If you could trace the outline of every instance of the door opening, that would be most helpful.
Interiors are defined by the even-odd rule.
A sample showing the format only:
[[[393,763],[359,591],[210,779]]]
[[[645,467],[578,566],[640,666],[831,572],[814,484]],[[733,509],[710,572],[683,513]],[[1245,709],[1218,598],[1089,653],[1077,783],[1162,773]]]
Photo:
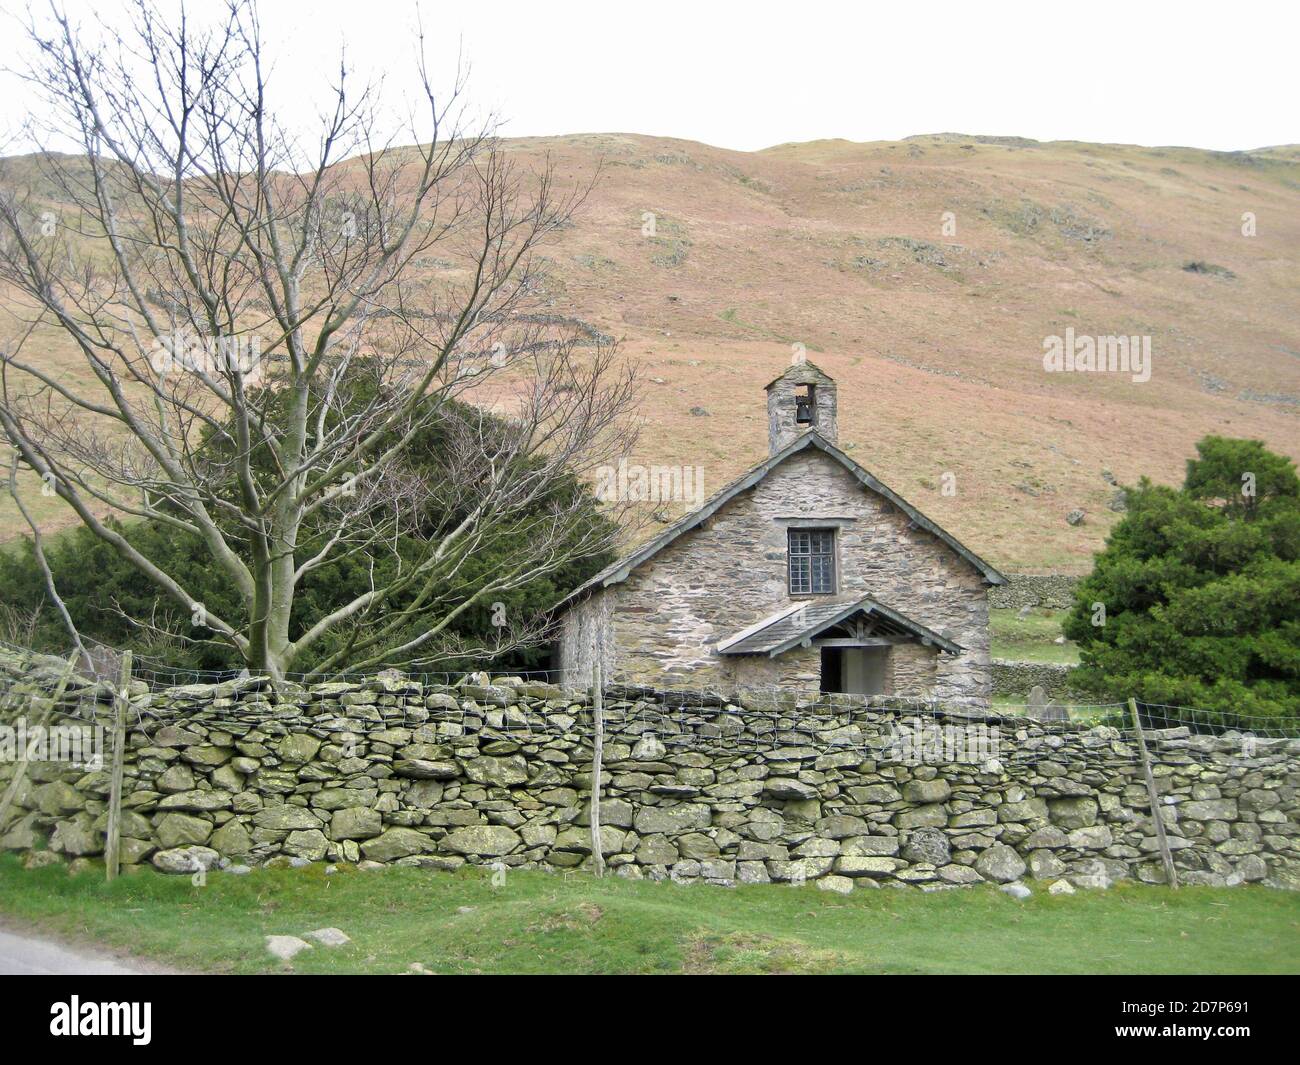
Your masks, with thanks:
[[[822,647],[821,652],[821,692],[826,693],[843,693],[868,695],[885,694],[886,686],[889,646],[856,648]]]
[[[822,647],[821,652],[821,679],[820,690],[823,694],[836,693],[842,691],[842,654],[840,648]]]

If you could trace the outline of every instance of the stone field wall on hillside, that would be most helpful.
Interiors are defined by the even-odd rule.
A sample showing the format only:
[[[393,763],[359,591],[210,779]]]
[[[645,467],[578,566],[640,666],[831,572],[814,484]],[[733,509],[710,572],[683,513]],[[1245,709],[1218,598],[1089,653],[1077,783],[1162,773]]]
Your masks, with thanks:
[[[929,888],[1036,878],[1102,887],[1124,877],[1157,883],[1164,878],[1135,743],[1116,729],[938,712],[919,719],[903,706],[769,701],[744,707],[710,695],[616,688],[606,693],[601,849],[612,872],[626,877],[733,883],[807,880],[841,892],[887,884]],[[122,854],[127,869],[149,865],[170,873],[303,861],[392,863],[450,869],[473,863],[562,870],[590,863],[591,705],[586,695],[507,678],[449,687],[390,673],[362,680],[276,688],[263,678],[153,691],[133,686],[125,774]],[[1170,729],[1150,736],[1165,823],[1184,882],[1300,884],[1299,741],[1197,736]],[[31,865],[68,861],[84,868],[102,854],[110,769],[33,761],[0,841]],[[53,687],[58,661],[0,651],[0,692],[9,722],[30,711],[29,698]],[[108,720],[107,686],[74,682],[67,704],[83,716]],[[13,761],[0,765],[0,783],[12,775]]]
[[[993,692],[995,696],[1004,696],[1023,701],[1035,686],[1041,686],[1048,697],[1056,699],[1069,700],[1077,696],[1086,697],[1072,688],[1070,680],[1075,667],[1067,664],[1001,660],[995,659],[992,664]]]
[[[1074,576],[1058,574],[1009,574],[1007,584],[990,587],[989,606],[993,608],[1009,608],[1020,609],[1026,606],[1055,609],[1069,609],[1073,604],[1074,590],[1080,578]]]

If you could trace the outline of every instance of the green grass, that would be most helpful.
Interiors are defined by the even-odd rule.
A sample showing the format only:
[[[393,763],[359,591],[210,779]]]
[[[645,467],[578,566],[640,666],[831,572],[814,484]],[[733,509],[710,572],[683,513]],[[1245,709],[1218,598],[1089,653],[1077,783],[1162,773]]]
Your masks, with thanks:
[[[13,856],[0,857],[0,911],[51,931],[132,951],[183,968],[221,972],[400,973],[416,962],[437,973],[1252,973],[1300,973],[1300,896],[1258,887],[1168,889],[1133,885],[1054,898],[1038,883],[1033,897],[1020,903],[990,887],[938,892],[858,889],[848,898],[807,886],[763,885],[728,889],[525,872],[510,872],[499,888],[481,867],[452,874],[398,868],[362,873],[345,866],[328,876],[321,867],[256,871],[242,878],[213,872],[203,887],[147,870],[105,885],[101,872],[72,877],[59,867],[24,872]],[[264,951],[264,934],[300,935],[321,926],[339,926],[353,941],[340,949],[317,947],[281,964]]]
[[[1091,725],[1111,725],[1128,728],[1127,710],[1120,706],[1089,703],[1076,703],[1066,699],[1057,699],[1069,712],[1070,721]],[[994,695],[991,700],[992,710],[1009,715],[1024,716],[1026,712],[1025,695]]]
[[[1017,610],[1010,608],[995,608],[990,610],[991,651],[994,658],[1013,660],[1076,665],[1079,661],[1078,646],[1071,642],[1056,644],[1055,639],[1062,635],[1061,626],[1067,611],[1036,608],[1027,616],[1021,619]]]

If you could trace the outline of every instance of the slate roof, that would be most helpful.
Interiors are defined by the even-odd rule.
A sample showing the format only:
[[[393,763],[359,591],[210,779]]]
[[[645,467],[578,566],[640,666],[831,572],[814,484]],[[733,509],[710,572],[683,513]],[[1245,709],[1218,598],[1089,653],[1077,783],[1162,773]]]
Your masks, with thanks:
[[[765,386],[765,390],[769,390],[783,380],[789,380],[796,384],[834,384],[834,380],[818,367],[808,360],[794,365]]]
[[[779,612],[719,643],[716,651],[728,655],[763,654],[774,657],[860,614],[875,621],[872,635],[891,636],[912,636],[953,654],[960,654],[964,648],[867,596],[850,601],[800,602]]]
[[[564,609],[574,601],[597,589],[624,582],[632,571],[685,533],[699,526],[737,495],[759,483],[771,470],[789,458],[811,447],[825,452],[853,474],[863,485],[879,494],[904,513],[914,523],[932,534],[980,572],[989,584],[998,585],[1008,583],[1004,575],[967,548],[949,533],[895,493],[813,429],[809,429],[783,448],[716,493],[699,508],[688,514],[642,546],[599,572],[555,605],[557,611]]]

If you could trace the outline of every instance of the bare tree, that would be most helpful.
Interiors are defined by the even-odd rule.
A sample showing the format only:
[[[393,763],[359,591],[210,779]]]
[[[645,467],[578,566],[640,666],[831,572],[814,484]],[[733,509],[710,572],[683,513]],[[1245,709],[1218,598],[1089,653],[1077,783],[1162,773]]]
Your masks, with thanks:
[[[31,530],[33,554],[45,583],[46,593],[54,604],[78,654],[84,663],[88,662],[89,657],[78,630],[58,590],[44,550],[43,538],[39,525],[21,498],[17,484],[17,476],[20,463],[16,452],[12,459],[8,481],[8,488],[10,496]]]
[[[0,173],[0,281],[11,334],[0,353],[0,426],[26,469],[41,477],[95,535],[110,544],[211,638],[235,647],[249,667],[282,676],[329,635],[331,651],[319,670],[427,660],[441,647],[490,653],[503,647],[465,648],[450,638],[466,610],[610,546],[610,528],[558,487],[629,448],[633,380],[609,346],[582,340],[536,308],[540,283],[534,251],[575,211],[585,191],[557,192],[553,172],[521,173],[485,124],[467,123],[461,74],[445,98],[434,92],[420,37],[415,62],[419,102],[405,126],[380,136],[389,113],[375,84],[355,90],[342,63],[310,144],[278,123],[255,3],[230,0],[220,22],[200,27],[136,0],[130,33],[85,33],[57,6],[47,18],[29,15],[28,36],[36,58],[24,75],[40,101],[33,134],[43,146],[75,141],[77,154],[40,153],[25,173]],[[240,610],[227,617],[211,611],[103,517],[106,509],[192,534],[238,594]],[[353,555],[371,566],[383,554],[399,558],[368,590],[324,616],[294,622],[292,610],[306,578],[329,560]],[[414,439],[433,428],[445,437],[448,461],[436,477],[405,462]],[[509,565],[470,577],[475,553],[509,542]],[[75,352],[77,373],[53,367],[49,353],[57,343]],[[508,640],[535,637],[537,629],[512,618]]]

